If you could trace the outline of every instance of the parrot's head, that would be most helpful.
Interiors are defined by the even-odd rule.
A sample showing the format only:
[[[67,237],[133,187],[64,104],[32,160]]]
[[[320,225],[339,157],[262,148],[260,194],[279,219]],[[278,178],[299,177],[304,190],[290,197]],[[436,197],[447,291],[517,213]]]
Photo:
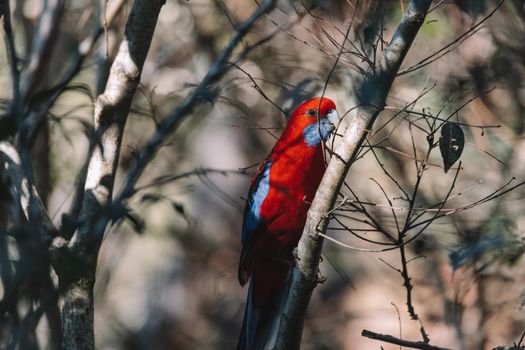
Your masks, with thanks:
[[[321,98],[313,98],[303,103],[295,110],[290,119],[289,124],[295,125],[293,129],[300,130],[307,146],[315,147],[321,143],[321,141],[326,141],[330,135],[336,128],[339,121],[339,117],[336,110],[336,106],[334,102],[328,98],[325,97]]]

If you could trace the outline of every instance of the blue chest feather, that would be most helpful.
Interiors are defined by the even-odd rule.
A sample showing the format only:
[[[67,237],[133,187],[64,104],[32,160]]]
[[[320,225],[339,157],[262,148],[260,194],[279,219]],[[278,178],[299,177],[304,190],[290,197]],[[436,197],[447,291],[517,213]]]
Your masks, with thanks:
[[[268,162],[261,173],[259,178],[254,185],[255,187],[248,201],[248,206],[245,214],[241,239],[242,243],[245,244],[249,239],[250,235],[257,227],[260,222],[261,217],[260,215],[261,207],[270,189],[270,172],[271,162]]]
[[[315,147],[320,144],[321,140],[326,141],[331,133],[335,128],[333,124],[327,119],[321,119],[319,123],[314,123],[306,127],[303,131],[303,136],[306,144],[310,147]]]

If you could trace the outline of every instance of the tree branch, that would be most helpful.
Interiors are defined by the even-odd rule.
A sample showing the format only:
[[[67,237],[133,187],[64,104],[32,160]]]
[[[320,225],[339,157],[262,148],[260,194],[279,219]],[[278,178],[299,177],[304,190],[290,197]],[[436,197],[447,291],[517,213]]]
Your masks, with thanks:
[[[20,91],[20,72],[18,68],[18,58],[16,52],[12,27],[11,22],[11,16],[10,5],[8,0],[2,0],[1,4],[4,18],[4,23],[5,43],[6,47],[7,57],[11,71],[12,95],[11,107],[18,106],[19,97]]]
[[[384,108],[387,96],[398,70],[426,16],[431,0],[412,0],[409,5],[405,14],[390,42],[383,52],[376,71],[370,71],[362,84],[358,94],[359,106],[356,116],[349,123],[348,127],[329,164],[309,211],[302,237],[298,245],[298,259],[297,264],[292,273],[292,284],[290,292],[283,314],[278,337],[277,349],[299,349],[305,315],[312,292],[317,283],[317,273],[322,249],[323,239],[317,232],[325,234],[329,219],[327,214],[333,206],[353,159],[380,111]]]
[[[119,51],[112,65],[104,93],[99,96],[95,103],[94,121],[97,139],[89,162],[83,196],[81,210],[79,216],[78,229],[68,243],[69,236],[56,238],[51,249],[56,260],[54,266],[59,277],[61,293],[60,299],[62,326],[62,348],[66,350],[73,349],[94,349],[94,332],[93,291],[98,253],[104,230],[99,228],[99,218],[105,215],[104,210],[111,199],[120,152],[120,148],[124,129],[130,109],[133,96],[139,83],[144,62],[148,53],[160,10],[166,0],[135,0],[126,25],[125,36],[120,46]]]
[[[165,0],[148,1],[138,0],[134,2],[126,28],[125,37],[120,46],[119,51],[111,68],[105,90],[96,100],[94,121],[97,135],[96,146],[90,159],[84,189],[84,195],[80,218],[80,226],[69,247],[76,249],[88,246],[87,241],[100,240],[102,237],[93,237],[93,226],[101,208],[109,202],[111,198],[124,127],[129,113],[133,96],[139,83],[143,65],[151,42],[160,10]]]
[[[235,35],[210,68],[207,75],[197,87],[158,127],[128,173],[122,192],[112,203],[111,199],[120,150],[122,135],[133,95],[140,80],[140,73],[149,48],[159,10],[165,0],[148,1],[144,0],[135,0],[127,25],[125,38],[114,61],[104,93],[98,97],[95,106],[95,118],[96,136],[93,153],[89,162],[77,230],[70,239],[67,234],[55,240],[51,249],[54,254],[60,282],[63,336],[63,349],[92,349],[94,345],[93,324],[93,288],[95,276],[97,255],[105,229],[110,219],[113,205],[118,205],[134,193],[133,187],[145,167],[153,158],[156,151],[177,125],[181,119],[191,113],[194,107],[206,100],[210,86],[221,78],[231,66],[228,62],[235,49],[260,17],[272,8],[277,0],[264,0],[251,17],[238,27]]]
[[[0,159],[1,163],[0,168],[9,180],[10,188],[13,198],[18,201],[16,207],[22,209],[23,216],[31,224],[31,226],[39,231],[39,240],[50,243],[56,230],[39,195],[35,186],[31,184],[24,172],[21,163],[20,155],[14,146],[10,142],[0,142]]]
[[[386,335],[377,333],[364,329],[361,334],[365,337],[386,342],[410,348],[425,350],[450,350],[452,349],[432,345],[423,341],[409,341],[397,338],[390,335]]]
[[[117,199],[122,201],[130,197],[133,193],[133,188],[136,182],[161,145],[172,132],[183,118],[192,112],[195,107],[209,96],[213,94],[210,90],[210,85],[219,80],[227,71],[231,66],[228,62],[233,52],[242,41],[258,19],[275,7],[276,0],[264,0],[250,17],[238,27],[236,33],[211,66],[207,74],[191,94],[187,96],[169,116],[159,124],[155,133],[149,140],[146,145],[130,168],[122,189]]]

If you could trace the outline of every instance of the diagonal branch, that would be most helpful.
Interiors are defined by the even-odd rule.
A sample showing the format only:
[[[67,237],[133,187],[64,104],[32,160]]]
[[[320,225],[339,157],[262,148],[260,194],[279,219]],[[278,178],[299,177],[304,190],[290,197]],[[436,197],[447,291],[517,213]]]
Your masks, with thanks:
[[[191,94],[187,96],[169,116],[159,124],[155,133],[149,140],[146,145],[130,168],[128,175],[124,183],[122,190],[117,199],[124,200],[130,197],[133,193],[133,188],[136,182],[161,145],[172,132],[183,118],[192,112],[194,108],[209,96],[214,95],[210,89],[210,85],[218,81],[228,70],[233,65],[229,61],[234,51],[257,21],[265,14],[272,10],[277,0],[264,0],[250,17],[238,27],[236,33],[211,66],[207,74]]]
[[[63,349],[90,348],[94,347],[93,320],[93,289],[98,251],[106,227],[111,217],[112,205],[119,205],[134,193],[133,188],[145,167],[153,158],[157,150],[176,127],[181,119],[190,114],[195,106],[201,103],[209,94],[210,85],[218,81],[228,70],[231,66],[228,62],[234,51],[259,18],[274,7],[276,0],[264,0],[257,8],[250,18],[239,26],[231,41],[214,62],[205,77],[192,93],[160,124],[128,172],[122,191],[112,204],[111,200],[123,131],[130,108],[132,97],[138,85],[143,64],[148,51],[160,7],[164,4],[164,0],[135,0],[127,25],[125,38],[114,61],[104,93],[97,98],[95,109],[96,142],[88,167],[81,209],[78,222],[78,228],[69,241],[68,234],[54,241],[52,250],[67,258],[68,264],[59,264],[59,277],[63,290],[61,294],[62,305]]]
[[[333,157],[328,166],[319,188],[309,211],[303,234],[298,246],[298,257],[297,266],[293,269],[291,290],[284,310],[279,332],[277,349],[299,349],[300,342],[305,315],[312,292],[317,283],[317,273],[322,249],[323,239],[317,232],[325,234],[327,229],[329,218],[327,214],[332,208],[352,162],[359,148],[380,112],[384,108],[387,96],[398,70],[426,16],[431,0],[411,0],[402,20],[388,45],[384,50],[376,70],[369,73],[362,84],[358,94],[359,106],[356,116],[349,124],[344,136],[335,151],[337,157]]]
[[[181,120],[192,112],[195,106],[201,103],[210,93],[209,89],[211,85],[219,80],[228,70],[232,65],[228,62],[234,51],[239,45],[257,21],[274,7],[276,0],[264,0],[247,20],[238,26],[235,34],[229,43],[212,64],[207,74],[193,92],[185,98],[175,110],[158,125],[156,132],[152,135],[147,143],[132,165],[124,182],[123,187],[119,194],[113,202],[120,203],[130,197],[134,192],[134,185],[146,167],[153,158],[157,150],[178,125]],[[95,221],[91,220],[93,224],[96,222],[96,235],[101,237],[108,221],[109,217],[100,217]],[[75,246],[80,247],[78,240],[83,240],[85,235],[80,229],[71,244],[71,247]],[[88,177],[86,184],[86,189],[92,185]],[[107,197],[107,193],[102,195]],[[85,221],[81,218],[81,222]],[[99,187],[99,190],[104,190]]]

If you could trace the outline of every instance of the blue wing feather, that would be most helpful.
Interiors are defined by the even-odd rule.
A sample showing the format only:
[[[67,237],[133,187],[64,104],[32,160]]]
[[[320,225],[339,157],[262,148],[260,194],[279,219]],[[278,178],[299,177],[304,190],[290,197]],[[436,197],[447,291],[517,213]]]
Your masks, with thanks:
[[[254,232],[260,228],[262,223],[261,216],[261,207],[268,194],[270,187],[270,177],[271,161],[267,158],[259,167],[253,180],[249,193],[244,215],[244,219],[241,236],[241,241],[243,245],[240,260],[238,272],[239,283],[243,285],[247,282],[251,274],[251,253],[254,237]]]
[[[261,207],[269,191],[270,185],[270,174],[271,162],[267,159],[261,166],[252,184],[249,195],[244,216],[244,219],[241,237],[241,242],[245,245],[250,243],[252,232],[257,229],[261,221],[260,210],[261,212]]]

